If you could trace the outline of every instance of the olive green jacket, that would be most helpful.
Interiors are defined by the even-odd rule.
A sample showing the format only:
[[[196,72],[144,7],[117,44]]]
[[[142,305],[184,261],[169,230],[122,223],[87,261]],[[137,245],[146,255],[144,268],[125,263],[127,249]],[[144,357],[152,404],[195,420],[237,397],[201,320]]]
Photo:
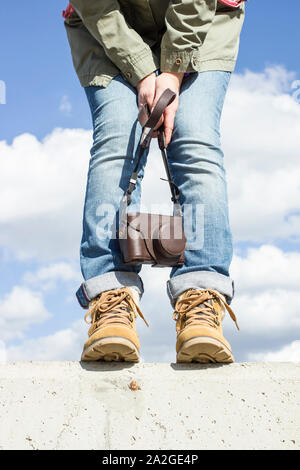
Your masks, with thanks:
[[[162,72],[197,72],[213,70],[233,71],[238,53],[239,38],[244,18],[244,4],[237,8],[224,6],[215,0],[74,0],[70,1],[75,10],[71,17],[64,20],[75,69],[83,87],[93,85],[106,87],[114,76],[121,74],[133,86],[150,73],[158,69]]]

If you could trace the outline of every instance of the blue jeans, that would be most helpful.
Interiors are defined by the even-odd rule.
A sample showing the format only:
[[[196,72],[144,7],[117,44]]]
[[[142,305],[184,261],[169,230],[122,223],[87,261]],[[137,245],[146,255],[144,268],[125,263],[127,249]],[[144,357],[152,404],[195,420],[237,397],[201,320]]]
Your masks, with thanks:
[[[184,77],[180,92],[178,109],[175,118],[172,139],[166,150],[172,176],[181,193],[181,202],[184,212],[184,223],[191,222],[191,239],[187,236],[188,241],[184,265],[171,269],[167,290],[172,306],[183,291],[189,288],[212,288],[222,293],[230,304],[234,294],[233,282],[229,275],[229,268],[232,257],[232,240],[228,216],[227,191],[223,155],[220,144],[220,118],[231,73],[222,71],[206,71]],[[122,197],[138,157],[138,145],[142,130],[137,117],[137,91],[119,74],[105,87],[87,87],[85,90],[91,111],[94,131],[87,181],[83,220],[83,231],[80,252],[81,268],[84,280],[76,294],[81,307],[87,308],[89,301],[103,291],[124,286],[130,286],[137,290],[141,296],[143,292],[143,284],[139,274],[141,266],[127,266],[123,264],[117,238],[113,237],[114,229],[110,232],[110,236],[103,236],[103,221],[113,227]],[[141,183],[149,149],[144,154],[140,167],[139,176],[130,207],[139,206]],[[191,240],[198,223],[199,238]]]

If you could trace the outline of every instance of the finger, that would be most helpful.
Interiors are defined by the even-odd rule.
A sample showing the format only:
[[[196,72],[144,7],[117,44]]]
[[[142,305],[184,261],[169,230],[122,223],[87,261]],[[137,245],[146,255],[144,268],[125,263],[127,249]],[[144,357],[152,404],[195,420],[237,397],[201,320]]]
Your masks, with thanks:
[[[165,138],[166,148],[167,146],[171,140],[173,130],[174,126],[175,112],[174,108],[171,108],[167,107],[165,112],[164,115],[164,124],[165,134]]]
[[[164,127],[165,141],[165,146],[166,148],[169,144],[171,140],[172,136],[173,129],[167,128],[169,127]]]
[[[149,98],[148,96],[149,94],[150,93],[143,90],[141,90],[138,96],[138,106],[139,110],[146,104],[148,104],[148,100]]]
[[[145,91],[141,90],[141,91],[138,96],[138,107],[140,111],[141,107],[145,104],[148,104],[149,108],[151,109],[154,98],[154,90],[152,91],[149,90]]]
[[[152,92],[148,92],[146,96],[146,101],[149,107],[150,110],[153,105],[153,103],[155,96],[155,92],[154,87]]]
[[[141,109],[147,102],[147,101],[144,95],[139,95],[138,100],[138,109],[141,110]]]

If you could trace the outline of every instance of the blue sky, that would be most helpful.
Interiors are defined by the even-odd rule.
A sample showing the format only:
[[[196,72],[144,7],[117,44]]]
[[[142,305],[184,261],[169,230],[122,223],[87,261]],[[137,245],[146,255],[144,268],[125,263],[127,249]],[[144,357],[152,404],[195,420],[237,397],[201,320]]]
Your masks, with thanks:
[[[45,197],[45,211],[38,207],[32,216],[30,206],[35,206],[35,200],[26,197],[30,192],[26,185],[36,184],[33,175],[35,168],[26,167],[23,176],[7,170],[13,189],[15,176],[25,188],[24,202],[21,194],[17,200],[20,208],[12,225],[5,211],[6,203],[0,209],[0,229],[2,233],[0,257],[2,268],[0,288],[0,317],[9,311],[6,301],[16,285],[36,301],[36,316],[28,311],[25,325],[18,338],[7,336],[7,347],[20,347],[19,354],[24,342],[53,335],[60,331],[70,331],[70,337],[75,333],[71,322],[82,318],[82,311],[74,299],[74,290],[78,283],[79,267],[76,246],[79,252],[80,219],[84,178],[80,173],[86,170],[90,134],[77,131],[52,137],[49,144],[39,148],[36,141],[21,137],[20,145],[24,152],[10,148],[15,137],[29,133],[40,141],[56,128],[89,131],[91,127],[89,110],[84,93],[74,72],[61,13],[68,2],[57,0],[42,3],[35,0],[25,2],[18,0],[2,5],[2,18],[6,19],[0,27],[0,79],[6,83],[6,105],[0,105],[0,141],[7,141],[2,163],[8,166],[8,159],[17,154],[21,162],[42,150],[49,160],[46,167],[51,170],[51,152],[57,151],[74,153],[74,166],[66,178],[78,186],[78,192],[70,197],[70,210],[63,213],[61,202],[50,204],[56,198],[49,185],[57,184],[55,178],[44,181],[42,190],[36,192],[36,200]],[[291,195],[281,213],[275,211],[281,202],[276,202],[277,192],[285,189],[274,186],[274,208],[264,212],[249,229],[250,236],[245,235],[241,222],[243,213],[234,198],[232,204],[234,236],[236,232],[236,253],[240,256],[235,263],[235,272],[242,272],[262,249],[263,263],[269,266],[272,259],[276,261],[275,270],[286,269],[288,278],[290,259],[287,252],[299,253],[300,242],[297,222],[300,209],[293,201],[296,189],[291,168],[297,164],[296,136],[300,126],[291,131],[298,113],[295,102],[291,100],[292,91],[284,89],[287,83],[300,79],[300,71],[298,47],[300,40],[299,26],[300,4],[295,0],[288,3],[289,7],[278,9],[279,2],[268,0],[249,0],[246,6],[246,18],[241,36],[240,51],[232,87],[232,97],[255,95],[257,99],[257,117],[265,116],[268,121],[268,105],[280,110],[274,117],[274,131],[269,127],[267,136],[252,154],[269,154],[270,170],[276,182],[276,171],[285,171],[284,178],[290,178]],[[300,330],[297,325],[293,331],[289,330],[281,338],[277,330],[269,337],[260,337],[255,348],[255,334],[245,341],[243,336],[238,337],[230,330],[229,337],[238,351],[238,359],[245,360],[247,346],[259,355],[266,345],[271,350],[279,349],[299,338]],[[244,108],[241,120],[246,121],[240,132],[244,132],[244,138],[230,133],[230,112],[228,104],[224,119],[224,145],[234,154],[243,148],[243,141],[248,141],[248,148],[254,139],[246,136],[247,131],[256,133],[255,118]],[[281,141],[289,139],[281,152],[284,158],[278,163],[265,141],[276,139],[283,126]],[[241,306],[251,312],[250,300],[255,282],[250,275],[247,286],[241,282]],[[275,279],[269,290],[261,294],[260,302],[266,302],[273,288],[281,290],[282,286]],[[256,174],[249,155],[249,166],[253,171],[253,181],[259,181],[264,169]],[[151,333],[141,326],[142,337],[148,345],[151,341]],[[146,360],[158,360],[150,346],[145,353]],[[291,223],[277,231],[267,227],[288,221]],[[60,107],[64,96],[71,112],[62,112]],[[55,253],[59,242],[66,247],[66,253]],[[64,224],[68,225],[69,217],[71,229],[64,240]],[[273,273],[257,266],[270,280]],[[160,328],[159,318],[153,317],[154,328]],[[251,256],[246,254],[250,246],[258,250]],[[166,332],[167,342],[173,341],[173,332]],[[146,281],[151,287],[151,278],[146,270]],[[162,357],[169,358],[168,351],[162,349]],[[240,109],[235,103],[235,116],[239,116]],[[146,297],[145,307],[149,306],[150,297]],[[61,210],[62,216],[56,219],[56,212]],[[241,145],[233,147],[233,138]],[[34,232],[40,234],[40,238],[35,240]],[[286,199],[286,191],[282,194],[281,201]],[[266,90],[265,98],[263,92],[256,93],[259,89]],[[42,230],[48,223],[51,230]],[[26,351],[32,351],[32,345],[28,345]],[[268,243],[270,250],[261,248]],[[48,285],[49,279],[53,279],[53,285]],[[39,324],[37,316],[44,318]],[[68,245],[74,247],[68,253]],[[76,212],[74,219],[70,211]],[[73,274],[67,270],[72,266]],[[162,325],[169,328],[167,321]],[[40,271],[48,268],[47,273]]]

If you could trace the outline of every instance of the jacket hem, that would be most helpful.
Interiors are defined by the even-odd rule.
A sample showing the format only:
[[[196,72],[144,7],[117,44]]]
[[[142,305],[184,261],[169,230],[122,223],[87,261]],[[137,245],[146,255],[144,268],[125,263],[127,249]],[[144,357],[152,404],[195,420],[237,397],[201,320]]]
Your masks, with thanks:
[[[218,70],[232,72],[234,71],[236,63],[236,60],[224,59],[211,59],[209,60],[199,61],[196,67],[195,66],[197,72],[209,71]]]
[[[94,86],[98,86],[107,87],[113,78],[121,72],[118,72],[112,75],[103,74],[91,75],[80,75],[79,77],[80,83],[82,87]]]
[[[209,59],[211,60],[198,61],[197,65],[191,70],[186,71],[191,73],[195,72],[200,72],[217,70],[224,71],[233,72],[235,68],[236,62],[235,60],[219,59]],[[98,86],[107,87],[113,78],[119,74],[122,74],[121,70],[114,74],[109,75],[105,74],[93,75],[84,75],[78,76],[82,87],[94,86]],[[160,70],[163,72],[171,72],[171,70],[165,70],[169,67],[165,67],[164,70]]]
[[[231,72],[235,70],[236,59],[201,59],[198,54],[193,53],[193,55],[186,54],[181,56],[182,58],[185,57],[180,66],[176,66],[176,63],[172,63],[172,59],[169,57],[168,61],[163,60],[163,64],[161,64],[161,72],[183,72],[188,73],[208,71],[216,70],[229,71]]]

